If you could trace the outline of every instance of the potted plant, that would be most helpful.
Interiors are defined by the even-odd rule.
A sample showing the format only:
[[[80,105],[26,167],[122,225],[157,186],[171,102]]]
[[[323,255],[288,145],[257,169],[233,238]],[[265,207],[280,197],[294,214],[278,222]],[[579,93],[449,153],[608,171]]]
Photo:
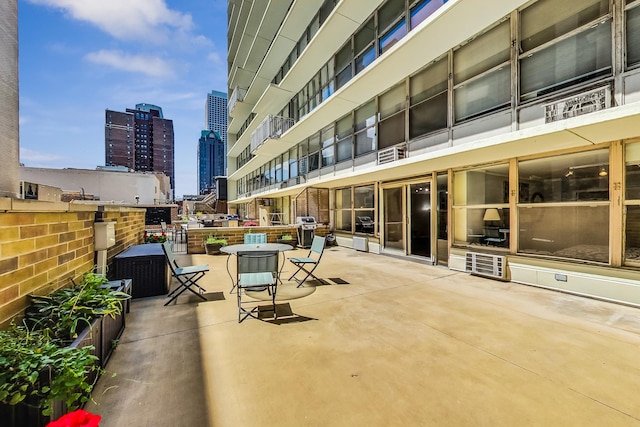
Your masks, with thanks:
[[[167,236],[165,232],[164,231],[159,234],[154,233],[148,234],[145,230],[143,237],[144,244],[145,243],[163,243],[167,240]]]
[[[67,411],[81,407],[88,399],[94,380],[101,369],[96,356],[92,355],[93,346],[80,347],[76,346],[61,347],[51,337],[46,330],[33,330],[24,325],[12,324],[8,329],[0,332],[0,418],[8,422],[8,426],[31,425],[43,425],[51,417],[56,417]]]
[[[90,327],[95,319],[107,316],[114,318],[123,314],[123,302],[131,297],[127,293],[103,287],[109,281],[102,275],[87,272],[83,277],[80,283],[71,287],[59,289],[46,296],[31,295],[32,305],[25,310],[25,322],[29,327],[47,331],[51,338],[60,345],[69,345],[85,328]]]
[[[205,250],[208,255],[216,255],[220,253],[220,248],[227,245],[227,240],[223,238],[219,238],[215,236],[209,236],[205,241]]]
[[[294,239],[293,235],[288,233],[282,235],[277,239],[277,243],[287,244],[290,245],[295,246],[296,244],[296,239]]]

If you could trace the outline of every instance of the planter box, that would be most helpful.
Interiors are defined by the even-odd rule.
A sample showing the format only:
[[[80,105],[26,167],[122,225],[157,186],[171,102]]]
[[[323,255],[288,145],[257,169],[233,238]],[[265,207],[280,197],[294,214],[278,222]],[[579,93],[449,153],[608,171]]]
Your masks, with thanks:
[[[0,404],[0,417],[2,427],[45,427],[47,423],[58,418],[68,412],[65,402],[61,401],[54,401],[52,405],[53,409],[51,417],[42,415],[40,405],[40,400],[32,396],[28,396],[24,401],[16,405],[12,405]],[[69,347],[82,348],[88,345],[94,345],[95,349],[90,353],[99,356],[102,349],[102,324],[103,318],[97,318],[92,323],[90,328],[85,328],[73,342]],[[39,382],[40,386],[51,384],[51,371],[47,368],[40,373]],[[98,373],[94,372],[88,379],[89,383],[97,381]]]
[[[114,318],[105,315],[102,319],[101,332],[101,351],[99,355],[102,367],[105,367],[112,353],[116,346],[114,342],[119,339],[123,332],[126,324],[126,315],[130,310],[130,299],[123,302],[123,309],[122,313]],[[123,280],[112,281],[103,286],[114,291],[123,292],[131,295],[132,289],[132,279],[121,279]]]

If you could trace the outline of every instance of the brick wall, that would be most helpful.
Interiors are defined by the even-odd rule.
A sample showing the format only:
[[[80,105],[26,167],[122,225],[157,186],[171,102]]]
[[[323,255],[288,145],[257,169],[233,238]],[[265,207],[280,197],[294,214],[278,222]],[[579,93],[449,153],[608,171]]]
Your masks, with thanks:
[[[187,252],[191,254],[200,254],[205,253],[204,242],[210,235],[219,238],[226,239],[229,245],[244,243],[244,234],[249,233],[267,233],[267,241],[274,244],[278,238],[285,234],[290,234],[295,237],[297,236],[297,226],[287,226],[249,227],[217,227],[193,228],[188,230],[188,243]],[[328,226],[324,225],[320,225],[315,229],[315,234],[321,236],[328,234],[329,230]]]
[[[28,295],[33,293],[43,295],[61,287],[69,285],[71,279],[78,280],[85,273],[93,270],[95,265],[94,238],[94,223],[97,214],[106,220],[116,221],[116,246],[108,250],[108,260],[112,259],[115,255],[133,244],[141,243],[144,227],[144,209],[111,207],[100,213],[97,206],[66,203],[31,201],[5,198],[0,200],[0,328],[6,327],[13,317],[21,315],[29,302]]]

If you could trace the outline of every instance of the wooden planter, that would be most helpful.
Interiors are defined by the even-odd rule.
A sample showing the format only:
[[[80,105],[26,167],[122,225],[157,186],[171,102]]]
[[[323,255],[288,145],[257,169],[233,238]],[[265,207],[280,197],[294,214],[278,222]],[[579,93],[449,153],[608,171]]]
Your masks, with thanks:
[[[54,401],[52,407],[52,412],[51,416],[45,416],[41,413],[40,400],[33,396],[29,396],[23,401],[16,405],[12,405],[0,404],[0,418],[3,427],[22,427],[26,426],[35,427],[45,427],[47,423],[60,417],[68,412],[66,403],[62,401]],[[96,348],[90,353],[99,357],[103,351],[103,325],[102,327],[103,317],[94,320],[90,327],[85,328],[69,346],[75,348],[82,348],[89,345],[93,345]],[[40,386],[45,386],[51,383],[51,372],[50,368],[45,368],[40,374],[38,382]],[[94,371],[87,381],[91,383],[96,381],[98,376],[98,372]]]
[[[220,248],[221,250],[222,244],[216,243],[205,243],[205,248],[207,256],[208,255],[217,255],[221,253]]]

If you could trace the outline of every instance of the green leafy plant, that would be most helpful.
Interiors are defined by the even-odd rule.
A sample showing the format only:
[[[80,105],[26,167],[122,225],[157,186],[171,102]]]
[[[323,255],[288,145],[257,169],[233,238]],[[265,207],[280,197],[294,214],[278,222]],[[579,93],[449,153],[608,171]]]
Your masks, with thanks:
[[[281,240],[286,241],[293,240],[293,236],[290,234],[283,234],[280,238]]]
[[[71,287],[59,289],[46,296],[31,296],[32,305],[25,310],[25,321],[29,327],[47,330],[53,340],[58,341],[60,345],[66,345],[73,341],[84,328],[89,327],[94,319],[101,316],[110,316],[114,318],[122,313],[123,307],[123,301],[130,298],[128,294],[102,287],[108,281],[104,276],[93,273],[86,273],[80,283]]]
[[[31,397],[39,401],[43,415],[51,415],[54,400],[64,401],[70,410],[80,407],[87,400],[93,385],[89,380],[91,374],[95,371],[100,371],[97,357],[91,354],[94,346],[87,346],[82,348],[60,347],[49,335],[46,330],[31,330],[24,325],[12,324],[6,331],[0,331],[0,402],[11,405],[15,405]]]
[[[208,236],[205,242],[205,244],[218,244],[222,246],[226,246],[227,244],[227,240],[223,238],[219,238],[215,236]]]

